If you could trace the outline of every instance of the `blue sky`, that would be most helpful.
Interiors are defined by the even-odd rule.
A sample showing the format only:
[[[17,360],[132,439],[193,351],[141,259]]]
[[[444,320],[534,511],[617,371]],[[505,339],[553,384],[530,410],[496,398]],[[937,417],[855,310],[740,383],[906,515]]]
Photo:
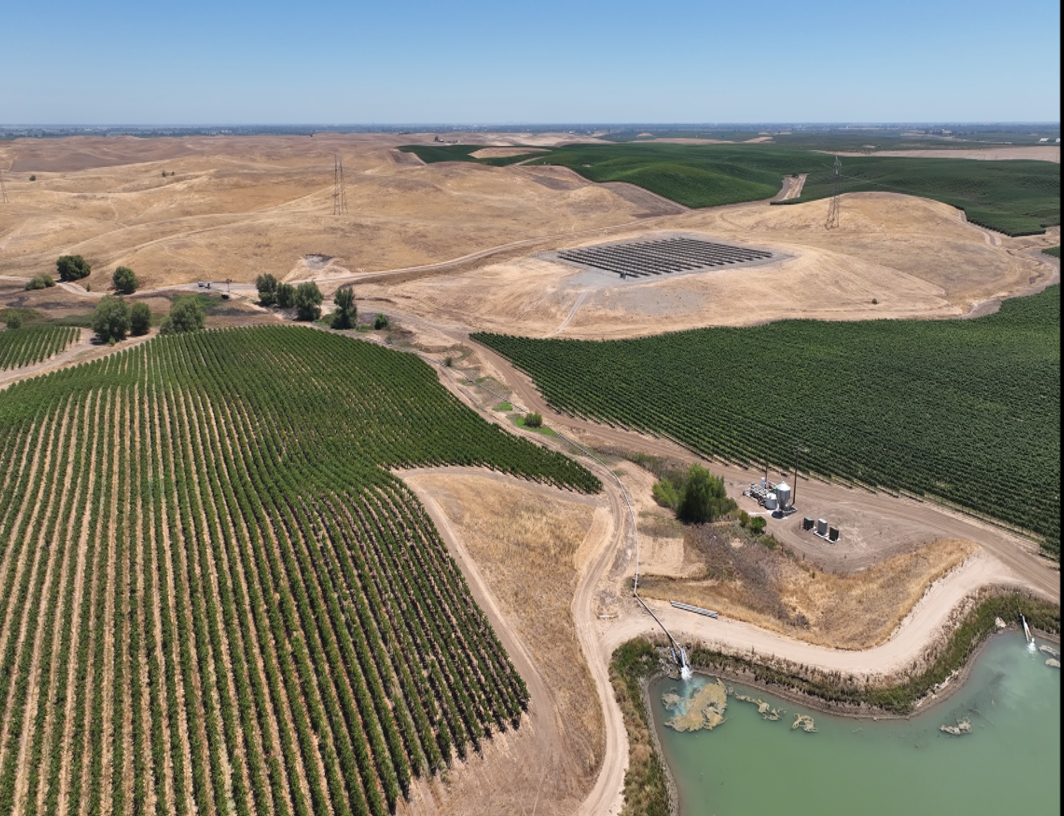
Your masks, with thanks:
[[[323,1],[307,3],[239,0],[160,2],[45,0],[7,0],[4,16],[5,42],[0,54],[0,124],[319,124],[638,122],[949,122],[1060,121],[1060,3],[1056,0],[1008,4],[975,1],[865,3],[588,1],[515,3],[478,1],[383,3]]]

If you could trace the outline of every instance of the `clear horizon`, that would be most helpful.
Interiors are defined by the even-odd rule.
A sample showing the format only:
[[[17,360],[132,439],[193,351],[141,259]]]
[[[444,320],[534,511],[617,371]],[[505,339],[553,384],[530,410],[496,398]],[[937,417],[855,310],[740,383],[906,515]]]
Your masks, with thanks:
[[[635,2],[591,0],[575,5],[548,0],[532,9],[516,9],[470,0],[445,5],[417,0],[403,9],[331,0],[297,10],[276,0],[211,3],[201,0],[160,7],[123,0],[104,6],[88,6],[68,0],[15,0],[6,16],[10,31],[17,31],[0,55],[0,118],[47,127],[76,122],[84,126],[136,122],[145,127],[178,127],[174,122],[219,122],[231,127],[280,123],[510,123],[537,126],[541,123],[1048,123],[1060,120],[1060,4],[1046,0],[1025,4],[1019,14],[1005,14],[989,0],[921,2],[905,0],[888,8],[858,8],[832,0],[811,7],[770,0],[751,6],[681,2],[650,10]]]

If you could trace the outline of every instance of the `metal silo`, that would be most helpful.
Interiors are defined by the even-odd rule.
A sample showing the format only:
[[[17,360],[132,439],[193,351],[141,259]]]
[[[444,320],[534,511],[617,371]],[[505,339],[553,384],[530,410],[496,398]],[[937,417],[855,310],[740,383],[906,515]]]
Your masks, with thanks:
[[[777,510],[778,506],[777,493],[771,492],[766,496],[765,505],[766,510],[773,511]]]
[[[775,490],[779,503],[780,508],[783,509],[790,507],[791,501],[791,487],[785,482],[780,482],[775,486]]]

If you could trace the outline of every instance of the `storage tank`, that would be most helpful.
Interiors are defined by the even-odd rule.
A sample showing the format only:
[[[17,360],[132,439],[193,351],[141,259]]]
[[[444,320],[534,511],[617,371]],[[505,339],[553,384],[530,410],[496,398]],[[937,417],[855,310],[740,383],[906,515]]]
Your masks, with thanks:
[[[760,480],[760,486],[763,491],[766,487],[766,481],[765,477],[761,477]]]
[[[827,534],[828,525],[825,519],[819,518],[817,521],[816,533],[819,535],[824,536]]]
[[[810,517],[804,517],[802,525],[803,530],[806,531],[812,530],[814,526],[814,520]]]
[[[832,542],[837,542],[839,539],[839,529],[833,526],[829,528],[829,540]]]
[[[776,493],[772,492],[767,495],[765,502],[765,506],[766,510],[773,511],[778,510],[778,502]]]
[[[791,487],[785,482],[781,482],[776,485],[775,490],[779,503],[780,508],[783,509],[790,507],[791,501]]]

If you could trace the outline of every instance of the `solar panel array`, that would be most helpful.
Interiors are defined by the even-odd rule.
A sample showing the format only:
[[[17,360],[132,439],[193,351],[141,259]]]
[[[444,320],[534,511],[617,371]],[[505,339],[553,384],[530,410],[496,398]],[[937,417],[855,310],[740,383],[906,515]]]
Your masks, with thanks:
[[[771,258],[773,253],[757,249],[737,247],[687,237],[674,237],[656,240],[608,245],[602,245],[559,251],[558,255],[562,260],[618,274],[622,277],[640,277],[711,268]]]

